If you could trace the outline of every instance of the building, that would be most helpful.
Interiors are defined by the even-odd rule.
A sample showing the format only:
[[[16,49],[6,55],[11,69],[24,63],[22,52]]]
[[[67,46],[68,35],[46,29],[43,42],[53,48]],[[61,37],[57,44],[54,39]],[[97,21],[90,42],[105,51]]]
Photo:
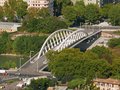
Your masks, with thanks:
[[[100,7],[106,4],[110,3],[114,3],[114,0],[84,0],[85,5],[91,4],[95,4],[100,6]]]
[[[45,8],[49,8],[51,16],[52,14],[53,16],[53,6],[54,0],[23,0],[27,2],[28,6],[28,8],[40,8],[38,9]]]
[[[51,1],[52,0],[26,0],[26,1],[28,4],[28,8],[32,8],[30,7],[36,8],[40,8],[40,9],[44,7],[45,8],[49,7],[49,5]]]
[[[21,27],[21,23],[17,23],[5,22],[0,22],[0,32],[5,32],[3,31],[10,32],[16,32],[19,26],[20,27]]]
[[[100,0],[84,0],[85,5],[92,4],[98,4],[99,5],[100,4]]]
[[[0,6],[4,6],[4,3],[8,0],[0,0]]]
[[[101,90],[120,90],[120,80],[112,79],[111,78],[107,79],[98,79],[98,78],[94,80],[93,81],[95,86],[96,84],[96,88],[97,87]]]
[[[120,1],[120,0],[83,0],[84,4],[86,5],[91,4],[95,4],[101,7],[102,6],[109,3],[119,3]],[[80,0],[70,0],[74,3],[77,1],[82,1]]]

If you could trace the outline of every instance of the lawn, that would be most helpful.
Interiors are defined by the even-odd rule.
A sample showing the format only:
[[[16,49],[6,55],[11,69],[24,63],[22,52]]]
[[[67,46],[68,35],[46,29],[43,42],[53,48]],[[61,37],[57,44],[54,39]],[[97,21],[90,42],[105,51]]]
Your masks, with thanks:
[[[120,35],[120,30],[118,31],[114,31],[113,34],[115,34]]]
[[[20,65],[20,60],[21,56],[8,56],[0,55],[0,68],[3,68],[1,66],[6,62],[10,62],[8,61],[12,62],[15,62],[18,68]],[[22,57],[25,58],[21,60],[21,65],[25,63],[28,59],[28,57]]]

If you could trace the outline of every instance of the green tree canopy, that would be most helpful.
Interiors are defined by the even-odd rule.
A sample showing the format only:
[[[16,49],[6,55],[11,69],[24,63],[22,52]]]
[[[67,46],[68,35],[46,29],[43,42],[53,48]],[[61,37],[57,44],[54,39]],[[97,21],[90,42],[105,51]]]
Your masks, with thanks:
[[[0,20],[2,20],[4,15],[4,12],[3,7],[0,6]]]
[[[117,4],[115,5],[111,8],[110,8],[108,16],[109,17],[112,24],[115,25],[120,25],[120,4]]]
[[[20,36],[22,37],[18,37],[14,40],[13,44],[13,48],[16,53],[23,54],[29,54],[29,53],[31,50],[35,52],[35,53],[39,51],[41,47],[47,36]]]
[[[8,0],[8,2],[5,2],[4,7],[3,5],[4,11],[4,17],[5,15],[8,19],[8,21],[14,21],[15,19],[15,17],[19,17],[20,19],[24,17],[22,16],[25,16],[27,13],[27,5],[28,7],[27,3],[22,0]]]
[[[114,39],[110,39],[108,42],[108,46],[112,48],[116,47],[120,47],[120,38],[112,38]]]
[[[99,20],[100,12],[99,11],[99,7],[98,6],[93,4],[90,4],[86,6],[85,13],[85,17],[88,21],[93,23],[98,20]]]
[[[51,80],[46,78],[44,78],[35,80],[34,79],[32,80],[30,85],[28,86],[26,86],[28,87],[23,90],[48,90],[46,89],[50,86],[53,86],[54,84],[55,83]]]
[[[79,49],[64,49],[63,51],[59,52],[56,51],[52,51],[48,52],[46,56],[47,56],[49,63],[48,61],[48,66],[49,68],[53,74],[54,75],[59,79],[57,80],[60,80],[64,82],[69,81],[75,79],[84,78],[82,79],[87,78],[88,82],[97,76],[97,77],[101,77],[105,78],[110,76],[111,72],[110,70],[111,70],[109,63],[107,61],[99,59],[97,55],[94,53],[93,55],[91,51],[84,53],[79,51]]]
[[[97,46],[91,49],[91,51],[95,53],[99,56],[100,59],[104,59],[108,61],[110,63],[112,63],[112,58],[113,60],[112,53],[109,49],[102,46],[100,47],[101,46]]]
[[[62,11],[63,16],[68,24],[69,25],[73,24],[74,20],[76,20],[77,16],[76,12],[77,14],[77,11],[76,11],[74,6],[67,6],[63,8]]]
[[[38,19],[34,18],[28,21],[26,25],[24,26],[26,27],[28,32],[38,32],[47,33],[51,33],[55,31],[60,29],[67,28],[67,26],[65,22],[56,17],[48,17],[44,18],[40,18]]]

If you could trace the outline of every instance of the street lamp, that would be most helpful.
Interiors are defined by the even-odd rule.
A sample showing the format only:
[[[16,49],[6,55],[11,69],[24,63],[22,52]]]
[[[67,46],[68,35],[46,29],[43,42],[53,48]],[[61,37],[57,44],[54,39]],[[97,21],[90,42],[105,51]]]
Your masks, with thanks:
[[[20,66],[19,67],[21,71],[21,60],[25,58],[20,58]]]
[[[37,62],[37,72],[39,72],[38,60],[37,60],[36,64]]]
[[[30,59],[30,63],[32,63],[31,59],[32,55],[32,53],[35,51],[30,51],[30,57],[29,55]]]

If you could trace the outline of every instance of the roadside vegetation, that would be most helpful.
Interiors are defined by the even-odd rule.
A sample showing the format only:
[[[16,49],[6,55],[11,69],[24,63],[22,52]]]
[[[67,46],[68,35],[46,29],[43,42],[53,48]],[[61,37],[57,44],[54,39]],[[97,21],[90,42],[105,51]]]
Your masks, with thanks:
[[[43,79],[32,80],[30,85],[29,85],[23,90],[48,90],[46,89],[50,86],[54,86],[55,84],[55,82],[54,81],[50,79],[45,78]]]
[[[120,79],[119,67],[120,65],[120,52],[117,56],[114,56],[114,54],[116,51],[117,50],[112,50],[108,48],[97,46],[92,49],[85,52],[82,52],[78,49],[65,49],[62,51],[61,52],[53,51],[48,52],[46,56],[47,56],[49,63],[48,61],[48,65],[49,69],[56,78],[60,81],[64,83],[70,82],[68,84],[69,88],[75,89],[74,88],[78,87],[78,85],[80,85],[80,89],[84,89],[88,86],[92,87],[91,83],[92,84],[91,80],[93,80],[95,78],[113,78]],[[93,88],[92,90],[94,90]],[[119,49],[120,51],[120,48]]]
[[[40,49],[42,45],[47,37],[47,35],[43,35],[39,36],[35,35],[37,36],[31,36],[33,35],[29,36],[23,36],[25,35],[15,38],[15,40],[11,40],[11,39],[8,33],[7,32],[3,32],[0,37],[0,54],[5,53],[3,54],[8,53],[8,54],[11,53],[22,55],[29,55],[30,51],[34,51],[34,53],[37,53]]]
[[[24,56],[14,56],[4,55],[0,55],[0,69],[16,69],[20,67],[20,58],[24,58],[21,60],[21,65],[25,63],[29,58],[30,57]]]

